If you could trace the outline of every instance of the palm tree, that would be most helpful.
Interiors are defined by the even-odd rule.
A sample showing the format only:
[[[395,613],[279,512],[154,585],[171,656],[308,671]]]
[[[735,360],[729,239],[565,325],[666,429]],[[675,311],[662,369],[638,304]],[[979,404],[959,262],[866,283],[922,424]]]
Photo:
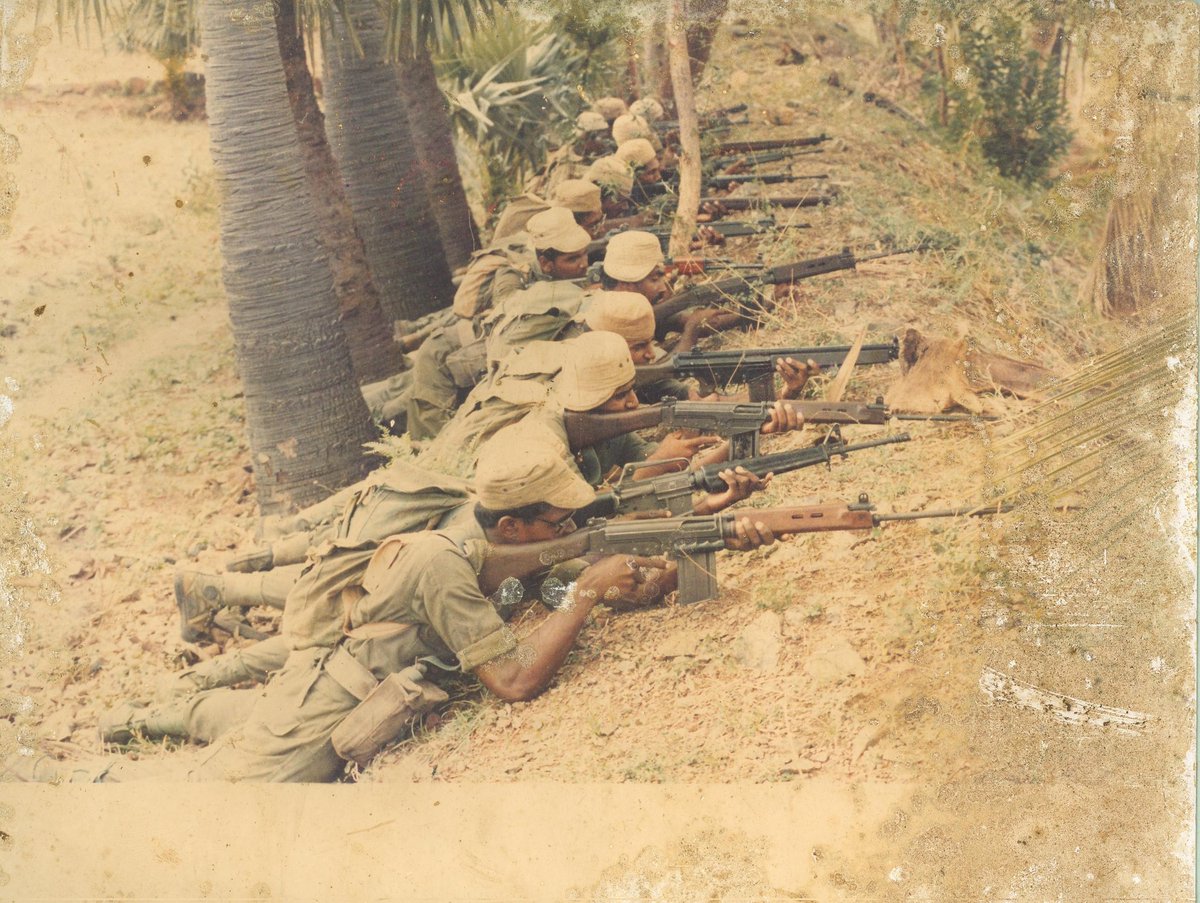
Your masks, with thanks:
[[[336,314],[332,276],[315,227],[316,212],[303,169],[294,121],[290,112],[273,15],[229,0],[207,0],[201,11],[201,34],[207,51],[206,86],[212,153],[221,192],[221,252],[237,361],[245,390],[248,433],[262,514],[317,501],[330,491],[362,477],[370,466],[361,446],[374,435],[366,406],[356,386],[345,339]]]
[[[275,16],[278,44],[286,79],[287,92],[298,134],[305,171],[316,202],[321,240],[327,251],[333,268],[335,294],[357,379],[361,383],[384,379],[403,368],[403,354],[393,339],[392,325],[385,315],[367,263],[364,248],[326,137],[323,114],[316,100],[303,37],[299,25],[296,0],[277,0]]]
[[[453,268],[465,265],[478,245],[476,230],[467,201],[458,164],[449,107],[438,85],[434,63],[428,46],[422,42],[409,53],[402,53],[396,61],[400,92],[407,112],[410,131],[427,187],[447,262]]]
[[[329,139],[346,185],[347,196],[360,229],[371,270],[386,312],[394,319],[415,318],[448,305],[453,295],[450,273],[400,93],[397,71],[384,60],[384,23],[372,0],[351,0],[345,6],[345,20],[330,16],[325,22],[326,94]]]

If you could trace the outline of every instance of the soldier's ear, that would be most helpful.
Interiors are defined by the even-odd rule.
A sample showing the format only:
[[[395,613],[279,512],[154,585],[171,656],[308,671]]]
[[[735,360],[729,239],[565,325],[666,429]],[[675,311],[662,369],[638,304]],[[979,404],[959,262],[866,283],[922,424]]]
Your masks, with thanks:
[[[509,542],[518,542],[522,538],[521,533],[521,523],[519,519],[506,514],[498,520],[496,528],[502,537]]]
[[[541,271],[545,274],[549,274],[553,266],[553,262],[546,256],[539,254],[537,258]]]

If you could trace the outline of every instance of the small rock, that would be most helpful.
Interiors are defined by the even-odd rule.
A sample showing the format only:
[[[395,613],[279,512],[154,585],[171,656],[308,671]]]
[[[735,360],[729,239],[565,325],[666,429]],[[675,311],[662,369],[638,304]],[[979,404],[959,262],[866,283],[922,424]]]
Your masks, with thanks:
[[[733,653],[737,661],[745,667],[763,671],[772,671],[777,668],[781,642],[781,632],[782,622],[779,613],[768,611],[761,614],[743,630],[733,644]]]
[[[845,638],[838,637],[815,648],[805,665],[805,671],[821,683],[835,683],[839,681],[864,672],[867,666],[864,661]]]

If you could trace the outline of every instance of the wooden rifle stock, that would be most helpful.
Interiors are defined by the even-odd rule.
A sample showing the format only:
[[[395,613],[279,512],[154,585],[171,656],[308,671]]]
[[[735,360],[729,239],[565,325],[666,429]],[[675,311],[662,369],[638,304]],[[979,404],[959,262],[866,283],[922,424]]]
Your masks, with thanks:
[[[634,431],[659,425],[663,417],[662,405],[646,405],[630,411],[603,414],[586,412],[563,411],[563,420],[571,452],[577,452]]]

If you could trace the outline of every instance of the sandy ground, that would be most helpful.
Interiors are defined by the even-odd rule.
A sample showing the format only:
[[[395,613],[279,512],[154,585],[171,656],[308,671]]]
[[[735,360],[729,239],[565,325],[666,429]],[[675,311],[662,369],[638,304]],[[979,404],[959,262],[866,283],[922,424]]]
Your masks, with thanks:
[[[599,615],[553,687],[527,704],[502,706],[469,691],[456,700],[437,730],[382,755],[365,774],[376,803],[390,801],[420,812],[421,826],[443,837],[465,821],[435,820],[431,799],[462,815],[479,843],[448,885],[415,875],[410,898],[439,899],[438,886],[480,899],[1189,900],[1194,704],[1188,576],[1172,546],[1170,525],[1105,557],[1100,592],[1054,591],[1082,554],[1066,514],[894,524],[870,533],[805,537],[745,556],[722,554],[723,598],[693,606]],[[179,638],[170,580],[174,563],[194,559],[217,568],[230,551],[249,546],[257,519],[217,251],[217,212],[205,125],[136,115],[141,101],[77,88],[110,79],[155,78],[152,63],[52,44],[43,49],[26,91],[0,99],[0,125],[21,142],[11,164],[20,195],[10,234],[0,247],[0,375],[14,412],[0,434],[6,474],[1,552],[5,671],[0,729],[6,750],[33,745],[69,759],[101,754],[95,719],[108,705],[149,696],[157,676],[219,646],[188,647]],[[1048,240],[1048,217],[928,142],[897,118],[821,85],[830,68],[849,80],[858,69],[849,46],[815,66],[776,68],[770,39],[753,37],[719,46],[707,95],[716,103],[729,92],[779,110],[784,95],[802,97],[789,133],[838,136],[819,162],[843,188],[839,205],[799,217],[818,227],[731,251],[778,261],[861,246],[888,234],[903,239],[918,225],[961,232],[964,222]],[[1065,371],[1120,336],[1083,316],[1062,320],[1103,212],[1093,209],[1042,264],[978,266],[968,237],[966,252],[880,261],[802,286],[793,304],[758,334],[734,340],[749,345],[845,340],[866,325],[874,338],[914,323],[934,335],[968,333],[998,350],[1019,351]],[[934,509],[978,498],[993,445],[1009,426],[896,424],[853,432],[855,442],[904,428],[914,441],[778,480],[767,497],[771,504],[870,495],[882,510]],[[176,845],[144,871],[100,878],[95,870],[63,867],[80,848],[66,832],[50,849],[20,840],[7,867],[27,889],[85,896],[322,895],[268,869],[259,883],[161,868],[220,842]],[[1148,715],[1138,728],[1064,723],[1048,710],[995,700],[985,689],[990,669],[1037,688]],[[571,857],[531,852],[483,815],[491,804],[557,825],[555,810],[574,805],[596,814],[578,827]],[[226,824],[230,811],[185,795],[178,831]],[[895,366],[858,372],[846,395],[872,399],[897,377]],[[55,831],[38,803],[54,795],[12,797],[33,836]],[[152,819],[144,797],[83,798],[97,813],[135,812]],[[369,862],[340,888],[350,898],[374,896]],[[385,834],[337,855],[368,857],[386,851]],[[336,822],[337,800],[314,792],[301,799]],[[226,793],[213,797],[237,811],[262,797]],[[279,855],[258,835],[245,840],[244,854]],[[75,788],[58,788],[57,806],[75,806]],[[148,745],[130,753],[149,759],[174,754]],[[541,841],[570,846],[569,828]],[[513,865],[527,861],[543,878],[532,880]],[[894,158],[883,151],[899,142],[910,151]]]

